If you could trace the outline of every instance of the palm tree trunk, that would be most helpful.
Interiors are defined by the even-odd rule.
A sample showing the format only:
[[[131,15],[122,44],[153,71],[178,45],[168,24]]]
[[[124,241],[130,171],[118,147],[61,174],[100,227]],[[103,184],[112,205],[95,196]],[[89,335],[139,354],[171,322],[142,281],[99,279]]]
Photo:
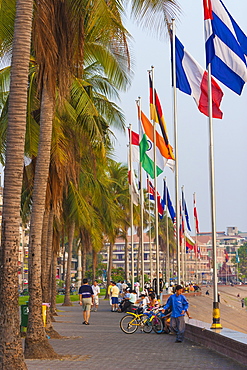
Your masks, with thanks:
[[[66,279],[65,294],[63,306],[72,306],[72,304],[70,299],[70,295],[71,277],[71,266],[72,256],[73,242],[75,227],[75,222],[73,222],[69,225],[68,238],[68,251],[67,266]]]
[[[86,266],[86,250],[85,246],[83,247],[82,245],[82,279],[85,278]]]
[[[26,369],[20,335],[20,331],[18,295],[18,261],[19,239],[20,210],[23,169],[24,148],[26,127],[26,115],[27,97],[28,79],[30,56],[31,33],[33,9],[33,0],[17,0],[11,64],[11,74],[8,113],[7,144],[6,155],[4,185],[2,227],[0,255],[0,369],[10,370],[15,369]]]
[[[46,259],[45,264],[46,267],[44,272],[42,290],[42,294],[43,302],[48,303],[50,302],[50,281],[51,271],[52,251],[53,231],[53,227],[54,211],[50,210],[48,219],[47,238],[47,242],[45,247],[44,245]],[[43,249],[41,254],[42,255],[43,253]]]
[[[109,250],[109,260],[107,274],[107,285],[106,290],[105,299],[109,297],[108,290],[109,284],[110,286],[111,276],[113,261],[113,243],[110,243]]]
[[[52,270],[52,260],[53,250],[52,252],[53,246],[53,232],[54,212],[52,208],[49,213],[48,222],[47,238],[46,251],[46,261],[45,265],[46,265],[45,275],[43,278],[42,294],[43,302],[47,303],[51,303],[51,292]],[[54,330],[52,322],[52,316],[50,307],[47,307],[46,320],[46,325],[45,329],[46,333],[52,338],[55,339],[61,338],[61,335],[57,333],[58,332]]]
[[[97,253],[94,249],[92,252],[92,258],[93,256],[92,263],[92,280],[93,282],[96,278],[96,274],[97,260]]]
[[[47,246],[48,240],[47,242],[48,236],[48,230],[49,216],[49,212],[47,209],[44,214],[42,232],[41,247],[42,245],[41,260],[41,280],[42,292],[42,296],[43,302],[47,302],[45,296],[46,298],[45,286],[46,288],[47,282]]]
[[[40,129],[40,136],[38,154],[34,180],[33,197],[33,202],[30,226],[29,257],[29,291],[30,295],[29,302],[29,316],[27,334],[25,341],[25,348],[24,352],[26,358],[56,358],[57,356],[47,339],[44,328],[42,318],[42,301],[41,278],[41,242],[43,219],[45,205],[46,193],[49,170],[53,113],[53,100],[44,86],[42,91],[41,106]]]
[[[51,279],[52,283],[51,288],[51,304],[50,309],[52,317],[53,316],[57,316],[56,307],[56,293],[57,295],[56,284],[57,266],[57,252],[53,251],[52,262],[52,274]]]
[[[61,242],[63,257],[63,266],[62,281],[65,281],[65,271],[66,267],[65,254],[66,250],[65,243],[65,235],[64,228],[63,226],[62,235]]]

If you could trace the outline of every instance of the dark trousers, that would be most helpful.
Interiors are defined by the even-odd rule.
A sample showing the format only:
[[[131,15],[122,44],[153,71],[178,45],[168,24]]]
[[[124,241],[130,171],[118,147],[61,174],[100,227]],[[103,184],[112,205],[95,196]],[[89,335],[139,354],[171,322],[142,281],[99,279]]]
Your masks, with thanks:
[[[172,317],[171,318],[170,327],[172,331],[176,333],[176,340],[181,341],[183,341],[184,337],[185,327],[185,323],[184,316],[181,316],[176,318]]]

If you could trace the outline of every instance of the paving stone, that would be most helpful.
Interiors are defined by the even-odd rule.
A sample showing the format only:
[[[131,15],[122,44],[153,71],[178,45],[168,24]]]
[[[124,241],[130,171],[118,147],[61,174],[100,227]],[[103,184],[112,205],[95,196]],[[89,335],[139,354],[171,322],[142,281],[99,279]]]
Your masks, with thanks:
[[[139,330],[133,334],[126,334],[122,332],[119,326],[119,322],[123,314],[111,312],[109,302],[101,299],[98,311],[91,313],[90,321],[90,325],[81,325],[83,321],[81,307],[76,303],[71,307],[66,307],[58,306],[59,312],[53,327],[65,338],[61,339],[50,339],[50,342],[57,353],[63,356],[69,356],[59,360],[26,360],[28,370],[70,370],[77,369],[90,370],[140,369],[143,370],[150,369],[154,370],[159,369],[167,369],[171,370],[184,369],[209,370],[207,369],[239,370],[246,369],[246,367],[218,353],[208,349],[186,339],[183,343],[175,343],[175,338],[173,335],[149,333],[151,334],[145,334]]]

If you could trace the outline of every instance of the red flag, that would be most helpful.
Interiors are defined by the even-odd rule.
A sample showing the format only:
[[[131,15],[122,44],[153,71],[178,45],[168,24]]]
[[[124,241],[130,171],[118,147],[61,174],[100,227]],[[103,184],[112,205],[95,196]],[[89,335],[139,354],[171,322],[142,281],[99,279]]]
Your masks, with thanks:
[[[195,227],[196,233],[199,234],[199,225],[197,211],[196,205],[195,194],[194,195],[194,213]]]
[[[137,162],[139,162],[140,158],[139,153],[139,134],[133,131],[128,128],[129,137],[129,141],[132,147],[131,146],[132,152],[132,161]]]

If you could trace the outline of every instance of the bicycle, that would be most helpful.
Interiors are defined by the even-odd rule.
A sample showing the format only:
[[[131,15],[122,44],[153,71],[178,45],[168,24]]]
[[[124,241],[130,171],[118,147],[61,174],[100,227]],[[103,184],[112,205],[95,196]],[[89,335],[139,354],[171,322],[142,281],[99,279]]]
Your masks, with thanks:
[[[163,324],[160,318],[158,318],[154,312],[150,311],[151,312],[147,312],[138,314],[131,312],[127,312],[127,313],[120,321],[120,327],[123,332],[127,334],[133,334],[138,328],[138,326],[142,328],[140,329],[146,333],[150,333],[153,329],[156,333],[161,333],[163,330]]]

